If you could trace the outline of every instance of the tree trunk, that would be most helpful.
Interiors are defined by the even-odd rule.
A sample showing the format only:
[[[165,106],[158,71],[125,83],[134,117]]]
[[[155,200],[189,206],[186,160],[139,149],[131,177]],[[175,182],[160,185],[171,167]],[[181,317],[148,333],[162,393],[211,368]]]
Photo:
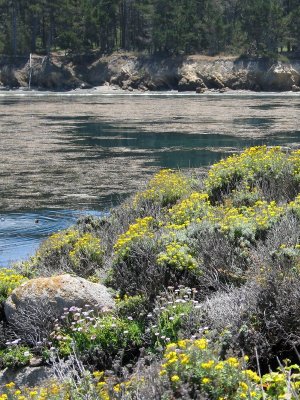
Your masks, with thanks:
[[[13,1],[12,4],[12,49],[13,57],[16,57],[17,53],[17,13],[15,1]]]

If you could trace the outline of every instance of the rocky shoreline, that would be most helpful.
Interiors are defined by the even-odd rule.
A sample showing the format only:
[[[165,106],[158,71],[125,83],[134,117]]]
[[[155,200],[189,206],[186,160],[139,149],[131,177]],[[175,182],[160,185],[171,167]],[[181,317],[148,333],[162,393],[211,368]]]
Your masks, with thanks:
[[[36,55],[32,56],[31,61],[25,57],[13,64],[8,59],[0,58],[0,89],[29,88],[44,90],[70,90],[78,88],[87,89],[103,85],[107,85],[129,91],[142,91],[177,90],[181,92],[190,91],[201,93],[213,89],[223,92],[227,90],[278,91],[300,91],[300,60],[292,60],[288,62],[278,61],[274,62],[264,59],[245,59],[234,57],[210,57],[198,55],[163,58],[156,56],[144,56],[118,52],[108,56],[97,57],[95,54],[82,57],[72,57],[54,54],[48,57]]]

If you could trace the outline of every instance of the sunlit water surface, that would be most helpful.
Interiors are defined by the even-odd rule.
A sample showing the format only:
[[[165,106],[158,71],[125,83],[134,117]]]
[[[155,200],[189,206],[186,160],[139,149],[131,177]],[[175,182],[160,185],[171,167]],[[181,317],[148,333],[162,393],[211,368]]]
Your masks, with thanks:
[[[0,265],[5,266],[16,260],[23,259],[34,252],[41,240],[53,232],[67,227],[74,223],[79,216],[88,213],[99,215],[141,187],[151,174],[160,168],[203,168],[244,147],[263,144],[298,147],[300,140],[299,116],[300,95],[291,93],[277,94],[234,93],[200,95],[167,93],[132,94],[105,92],[96,90],[64,93],[26,92],[0,92],[0,191]]]

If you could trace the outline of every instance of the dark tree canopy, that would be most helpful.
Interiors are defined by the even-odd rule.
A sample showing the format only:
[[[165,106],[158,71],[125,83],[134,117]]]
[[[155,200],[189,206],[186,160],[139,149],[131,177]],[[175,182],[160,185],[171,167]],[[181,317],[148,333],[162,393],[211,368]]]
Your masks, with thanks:
[[[31,52],[45,53],[57,50],[80,53],[98,48],[103,53],[108,53],[118,49],[154,53],[181,54],[202,53],[211,55],[220,53],[247,54],[256,55],[275,54],[280,50],[295,51],[300,49],[300,9],[299,0],[123,0],[0,0],[0,53],[11,55],[27,55]]]

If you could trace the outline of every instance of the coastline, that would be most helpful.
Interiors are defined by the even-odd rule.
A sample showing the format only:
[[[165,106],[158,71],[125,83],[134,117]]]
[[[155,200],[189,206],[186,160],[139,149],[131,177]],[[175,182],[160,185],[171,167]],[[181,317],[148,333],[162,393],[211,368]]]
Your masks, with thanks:
[[[110,55],[99,56],[95,54],[91,57],[67,56],[55,53],[47,56],[32,55],[30,64],[28,57],[22,57],[14,63],[0,57],[0,91],[6,89],[29,89],[57,91],[71,91],[75,89],[115,92],[123,91],[127,93],[136,92],[147,93],[171,91],[182,93],[195,93],[200,94],[212,92],[223,93],[244,90],[254,92],[300,92],[300,60],[277,61],[260,58],[256,59],[220,56],[208,57],[200,55],[168,57],[136,55],[131,53],[116,52]]]

